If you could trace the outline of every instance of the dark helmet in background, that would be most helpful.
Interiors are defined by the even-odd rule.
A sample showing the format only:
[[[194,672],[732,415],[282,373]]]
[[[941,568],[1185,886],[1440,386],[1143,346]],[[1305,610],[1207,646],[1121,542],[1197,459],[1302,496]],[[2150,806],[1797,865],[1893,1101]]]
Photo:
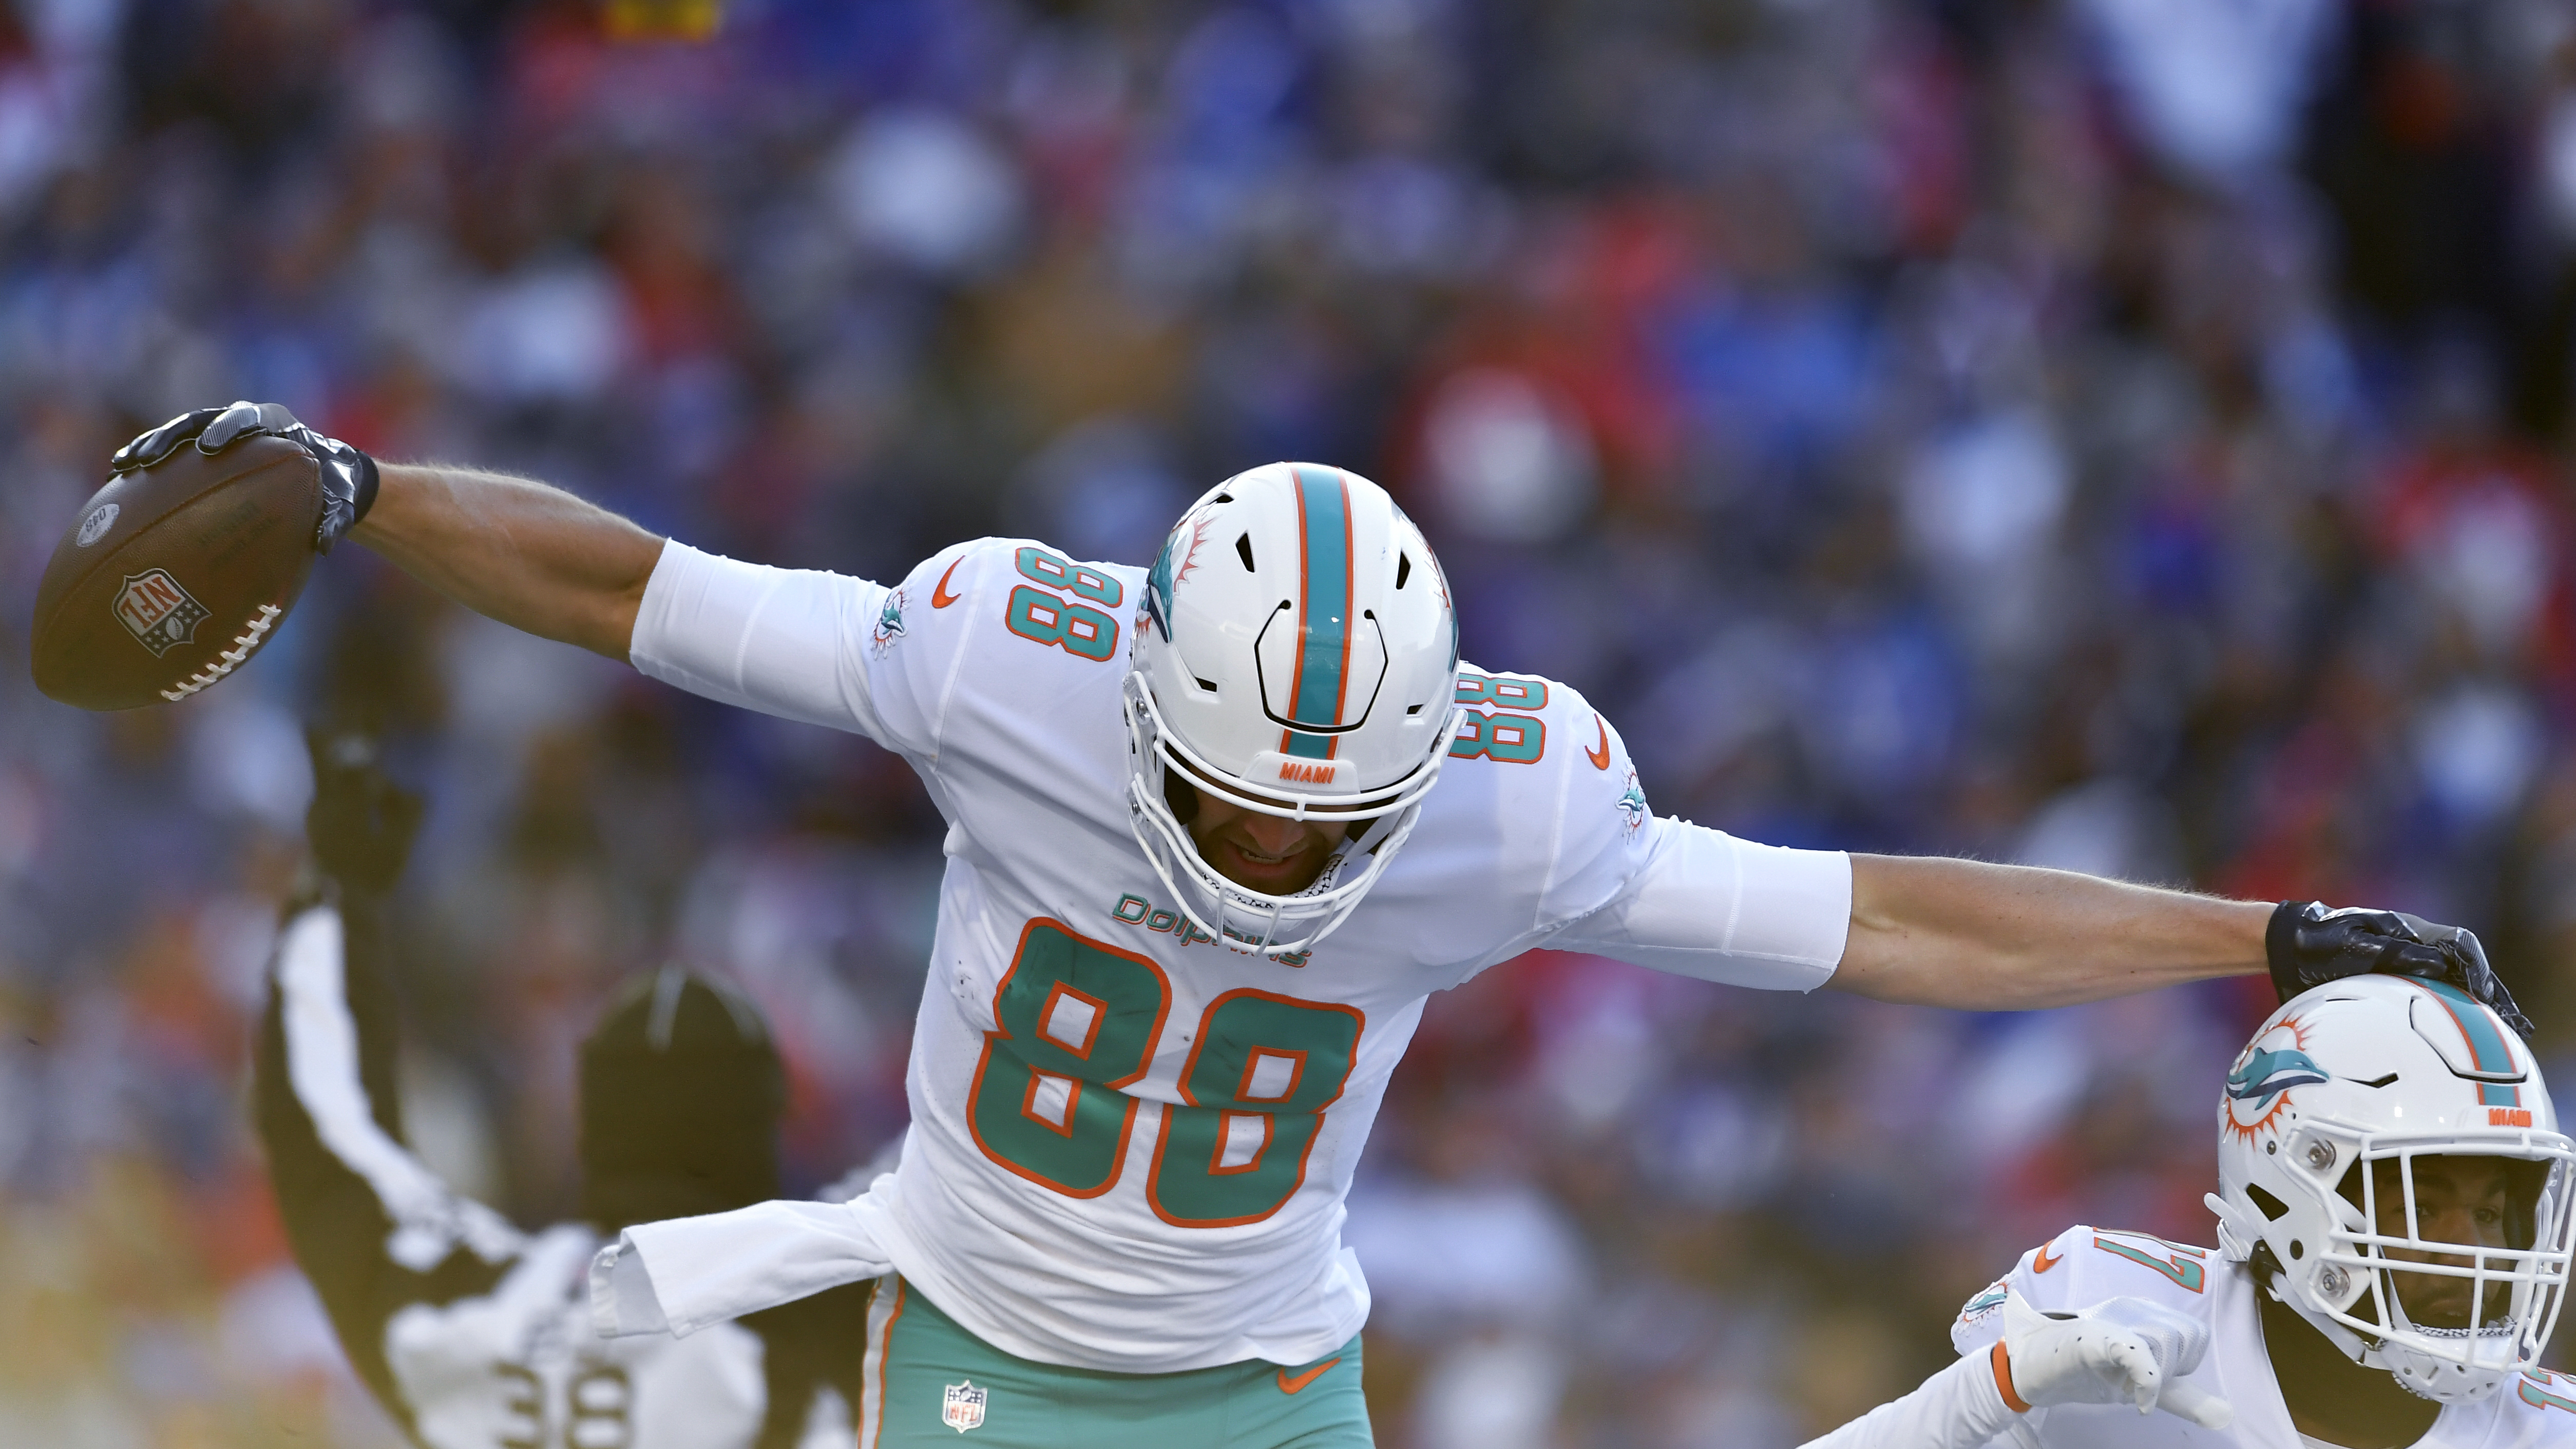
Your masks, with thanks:
[[[582,1216],[611,1233],[633,1223],[719,1212],[779,1196],[778,1129],[785,1105],[784,1069],[761,1012],[735,989],[670,964],[623,985],[580,1050]]]

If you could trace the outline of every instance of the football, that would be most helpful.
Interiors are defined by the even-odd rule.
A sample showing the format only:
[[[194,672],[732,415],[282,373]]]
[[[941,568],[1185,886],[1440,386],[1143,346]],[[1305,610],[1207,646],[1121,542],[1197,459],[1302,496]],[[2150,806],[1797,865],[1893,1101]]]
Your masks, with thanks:
[[[244,439],[211,457],[187,443],[148,469],[116,476],[87,501],[54,551],[41,578],[32,621],[32,672],[39,689],[57,701],[92,710],[119,710],[186,698],[229,675],[271,639],[308,579],[315,557],[311,539],[323,505],[318,461],[300,446],[272,436]]]

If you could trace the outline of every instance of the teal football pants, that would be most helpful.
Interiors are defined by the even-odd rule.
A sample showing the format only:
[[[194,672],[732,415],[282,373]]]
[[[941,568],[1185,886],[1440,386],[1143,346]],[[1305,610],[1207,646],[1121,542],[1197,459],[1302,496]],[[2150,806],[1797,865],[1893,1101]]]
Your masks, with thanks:
[[[1356,1335],[1335,1354],[1310,1364],[1286,1368],[1256,1360],[1179,1373],[1126,1374],[1047,1365],[1015,1357],[983,1343],[894,1276],[880,1281],[870,1311],[857,1449],[909,1449],[937,1445],[988,1449],[1368,1449],[1373,1443],[1361,1389],[1361,1341]]]

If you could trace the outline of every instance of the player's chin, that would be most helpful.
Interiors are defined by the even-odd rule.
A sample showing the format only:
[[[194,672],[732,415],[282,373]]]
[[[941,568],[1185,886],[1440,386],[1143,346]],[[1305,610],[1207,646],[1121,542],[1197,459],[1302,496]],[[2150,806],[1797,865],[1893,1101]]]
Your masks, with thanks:
[[[2471,1326],[2470,1295],[2466,1290],[2442,1290],[2407,1292],[2401,1286],[2400,1295],[2408,1320],[2420,1328],[2463,1330]],[[2490,1293],[2491,1299],[2501,1294]]]
[[[1253,856],[1234,842],[1220,840],[1217,844],[1219,871],[1237,884],[1265,894],[1291,894],[1312,880],[1317,871],[1316,851],[1306,850],[1275,858]]]

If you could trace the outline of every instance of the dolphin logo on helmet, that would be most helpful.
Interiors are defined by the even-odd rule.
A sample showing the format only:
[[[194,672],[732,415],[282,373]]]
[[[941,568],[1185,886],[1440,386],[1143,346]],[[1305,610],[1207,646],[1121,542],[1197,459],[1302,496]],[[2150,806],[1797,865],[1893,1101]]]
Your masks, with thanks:
[[[1172,636],[1170,621],[1174,586],[1196,567],[1198,554],[1206,539],[1207,521],[1202,518],[1185,517],[1167,536],[1148,577],[1143,602],[1144,616],[1153,623],[1161,639],[1168,644]],[[1189,538],[1186,552],[1180,550],[1184,531]],[[1175,552],[1181,553],[1176,563]]]
[[[2254,1050],[2228,1075],[2226,1093],[2232,1100],[2257,1101],[2269,1098],[2296,1086],[2327,1081],[2329,1077],[2307,1054],[2294,1048],[2278,1050]]]

